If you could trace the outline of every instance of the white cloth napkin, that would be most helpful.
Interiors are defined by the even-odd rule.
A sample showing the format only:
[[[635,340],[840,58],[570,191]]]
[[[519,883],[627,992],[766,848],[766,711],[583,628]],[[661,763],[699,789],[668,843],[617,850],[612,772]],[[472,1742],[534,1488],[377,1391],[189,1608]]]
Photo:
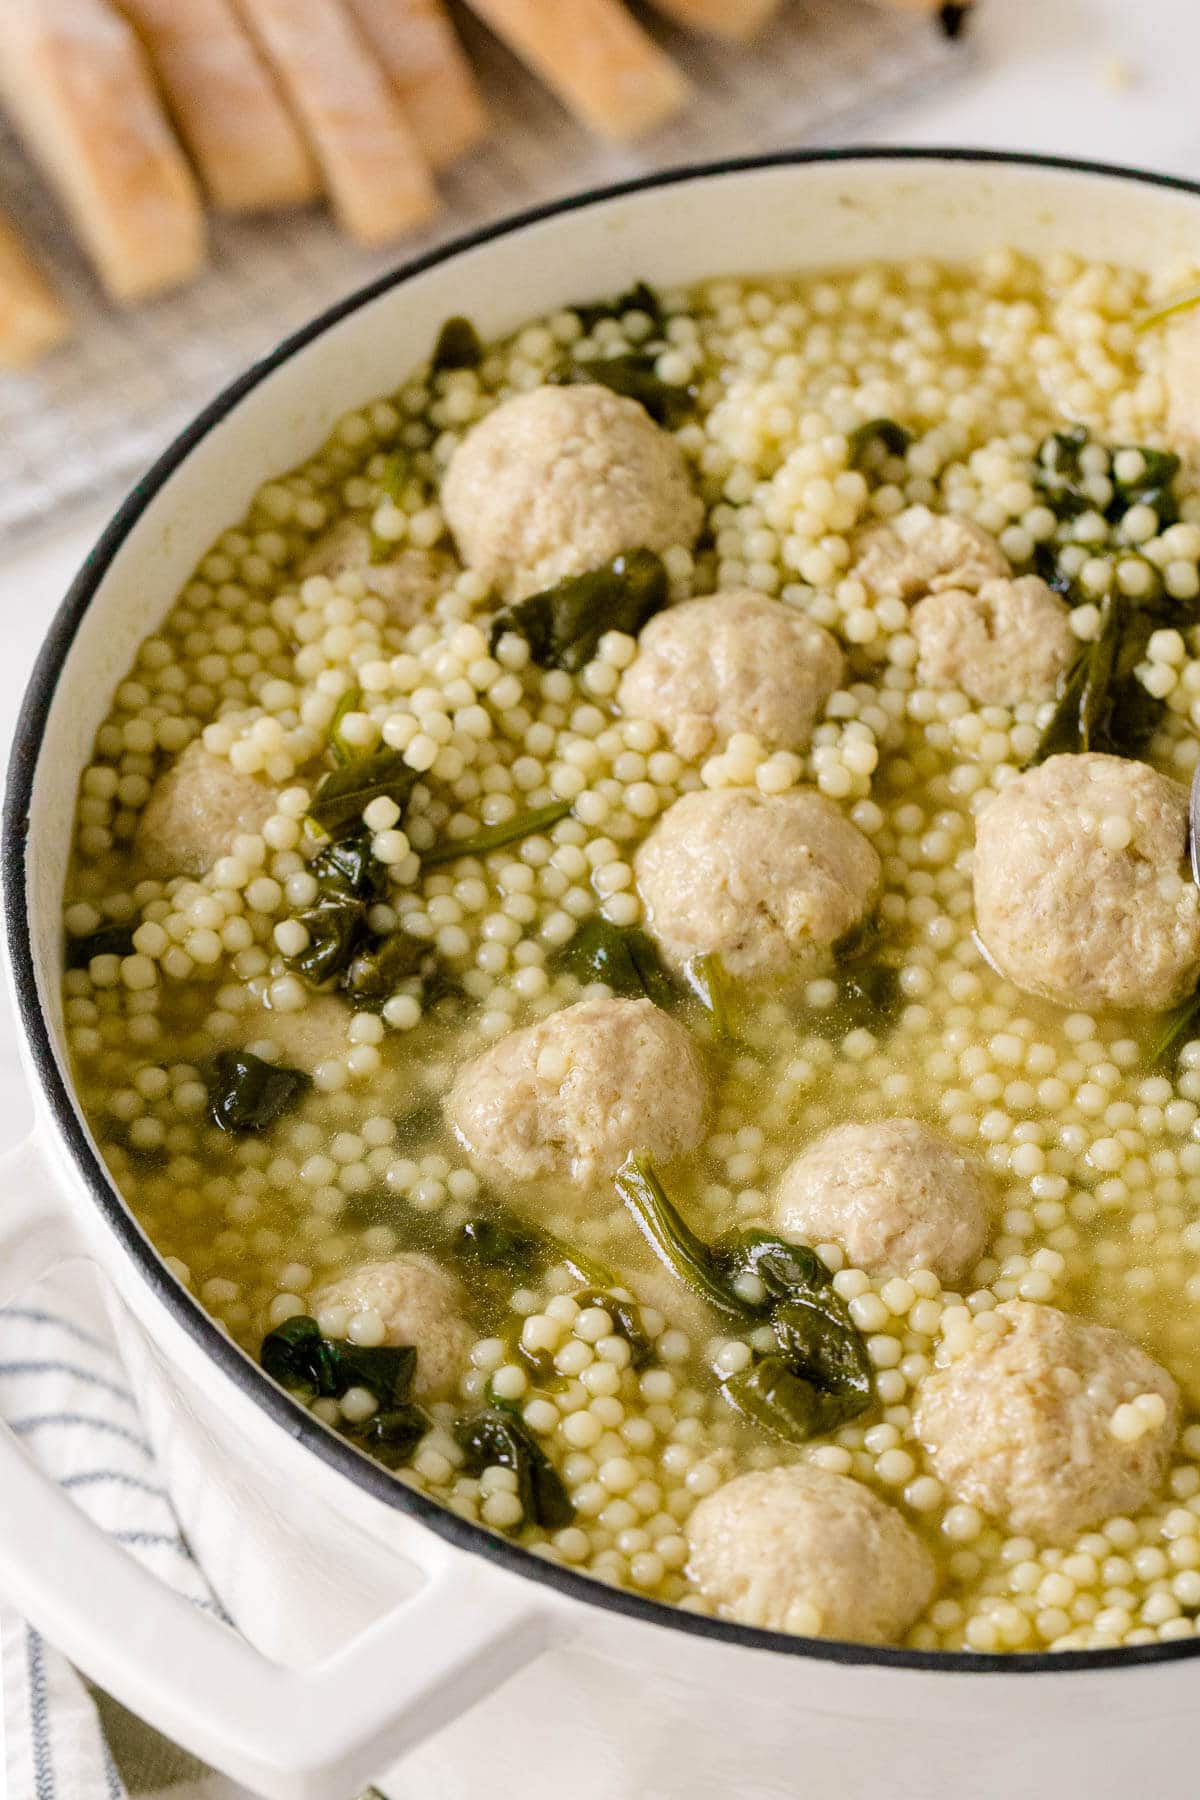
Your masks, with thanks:
[[[155,1460],[90,1278],[71,1270],[44,1284],[21,1304],[0,1310],[0,1412],[39,1467],[59,1482],[83,1510],[151,1571],[200,1606],[224,1617],[179,1530],[170,1501],[157,1479]],[[0,1640],[7,1800],[242,1800],[245,1790],[211,1773],[90,1688],[67,1661],[25,1622],[0,1602]]]

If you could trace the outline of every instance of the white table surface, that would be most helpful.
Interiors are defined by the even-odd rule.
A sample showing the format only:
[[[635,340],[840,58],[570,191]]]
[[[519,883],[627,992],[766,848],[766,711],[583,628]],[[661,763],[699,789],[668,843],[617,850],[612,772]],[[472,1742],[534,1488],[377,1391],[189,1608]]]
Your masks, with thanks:
[[[1200,177],[1200,116],[1195,103],[1195,70],[1200,61],[1200,9],[1193,0],[982,0],[971,28],[975,42],[972,70],[941,93],[926,93],[890,108],[871,135],[873,142],[981,146],[1072,154]],[[0,744],[6,757],[25,683],[41,638],[68,582],[112,509],[111,501],[77,509],[0,561]],[[22,1135],[31,1114],[15,1044],[15,1029],[7,994],[0,991],[0,1148]]]

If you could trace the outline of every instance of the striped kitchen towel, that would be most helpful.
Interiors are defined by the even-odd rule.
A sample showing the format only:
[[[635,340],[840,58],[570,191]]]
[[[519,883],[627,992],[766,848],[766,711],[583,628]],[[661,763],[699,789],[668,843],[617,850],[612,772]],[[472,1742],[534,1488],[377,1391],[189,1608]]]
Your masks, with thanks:
[[[221,1611],[181,1535],[170,1501],[157,1480],[154,1453],[141,1428],[137,1409],[89,1275],[74,1268],[47,1282],[21,1304],[0,1310],[0,1412],[37,1464],[69,1491],[74,1501],[152,1571],[200,1607]],[[41,1635],[0,1602],[6,1800],[242,1800],[246,1791],[205,1769],[91,1688]]]

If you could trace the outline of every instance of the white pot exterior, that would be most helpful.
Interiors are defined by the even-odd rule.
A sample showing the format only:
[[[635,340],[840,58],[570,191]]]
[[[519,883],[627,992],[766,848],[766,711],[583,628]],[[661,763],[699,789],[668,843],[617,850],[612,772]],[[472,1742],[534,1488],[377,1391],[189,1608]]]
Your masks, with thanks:
[[[1033,1673],[860,1665],[748,1647],[748,1641],[657,1623],[577,1598],[454,1548],[320,1459],[212,1360],[169,1276],[153,1286],[100,1210],[47,1100],[45,1062],[30,1071],[42,1091],[38,1126],[63,1200],[65,1239],[99,1263],[110,1285],[112,1315],[183,1527],[229,1613],[267,1656],[304,1665],[356,1634],[449,1557],[453,1578],[473,1585],[481,1608],[537,1610],[549,1647],[502,1688],[414,1752],[386,1784],[397,1800],[466,1800],[481,1784],[531,1800],[560,1800],[566,1783],[577,1800],[764,1800],[832,1790],[842,1800],[984,1800],[1065,1793],[1124,1800],[1139,1787],[1169,1800],[1194,1794],[1200,1664],[1189,1656]],[[1200,195],[1113,175],[1001,161],[864,157],[759,167],[682,179],[558,212],[428,267],[345,315],[259,380],[184,456],[124,533],[67,650],[40,745],[25,743],[18,753],[34,759],[24,893],[8,868],[9,940],[20,942],[26,912],[41,1011],[62,1068],[60,901],[76,783],[115,684],[211,540],[239,517],[262,478],[313,451],[339,413],[401,383],[449,313],[468,310],[486,338],[578,297],[618,290],[638,277],[669,286],[724,272],[762,272],[924,256],[960,259],[1006,242],[1039,254],[1059,249],[1151,267],[1198,255]]]

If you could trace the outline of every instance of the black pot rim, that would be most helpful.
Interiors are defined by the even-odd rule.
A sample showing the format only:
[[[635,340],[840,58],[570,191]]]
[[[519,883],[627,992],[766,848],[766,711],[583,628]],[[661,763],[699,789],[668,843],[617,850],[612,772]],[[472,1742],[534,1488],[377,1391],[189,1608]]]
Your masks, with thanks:
[[[166,1266],[136,1223],[88,1141],[57,1062],[37,989],[27,897],[27,842],[29,814],[40,749],[60,674],[80,624],[119,550],[168,478],[241,401],[273,371],[332,327],[385,292],[456,256],[545,220],[635,193],[774,168],[843,163],[1008,165],[1107,178],[1200,196],[1200,182],[1085,159],[951,147],[898,148],[867,146],[782,152],[677,167],[582,193],[518,213],[461,237],[378,278],[329,308],[228,385],[172,442],[130,492],[81,566],[50,626],[24,696],[8,765],[0,853],[5,903],[5,935],[19,1013],[46,1104],[106,1224],[155,1296],[221,1371],[278,1427],[375,1500],[413,1517],[456,1547],[578,1603],[723,1644],[803,1659],[900,1671],[984,1675],[1088,1672],[1172,1662],[1200,1655],[1200,1638],[1117,1649],[1001,1654],[913,1650],[798,1637],[694,1614],[618,1589],[534,1555],[403,1484],[321,1424],[276,1385],[223,1333]]]

